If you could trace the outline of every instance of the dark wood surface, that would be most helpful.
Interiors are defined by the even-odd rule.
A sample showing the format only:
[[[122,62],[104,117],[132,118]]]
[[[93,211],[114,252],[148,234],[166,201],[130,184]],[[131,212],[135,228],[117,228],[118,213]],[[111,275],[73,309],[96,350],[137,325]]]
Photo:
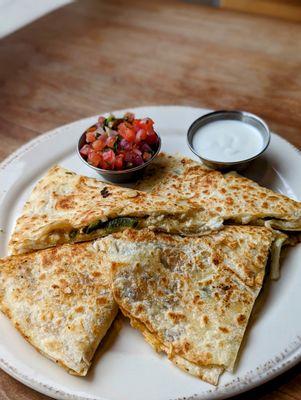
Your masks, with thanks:
[[[288,20],[301,22],[301,4],[300,0],[220,0],[219,5],[229,9],[270,16],[279,17]]]
[[[228,108],[244,109],[258,114],[268,121],[272,130],[279,133],[301,149],[301,25],[283,20],[215,9],[178,1],[124,1],[86,0],[72,3],[38,20],[0,41],[0,159],[4,158],[26,141],[52,128],[84,117],[119,108],[127,108],[143,105],[174,104],[198,106],[215,109]],[[301,399],[301,366],[299,365],[280,377],[236,399],[294,400]],[[0,399],[11,400],[47,399],[0,371]]]

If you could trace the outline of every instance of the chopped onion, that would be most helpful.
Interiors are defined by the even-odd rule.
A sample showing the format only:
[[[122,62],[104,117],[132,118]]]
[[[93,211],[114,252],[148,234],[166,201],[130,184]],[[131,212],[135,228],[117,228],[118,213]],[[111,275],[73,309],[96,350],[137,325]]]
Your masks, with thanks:
[[[146,143],[143,143],[140,147],[141,151],[144,152],[151,152],[152,150],[150,146]]]
[[[119,144],[120,148],[126,150],[130,150],[132,146],[131,145],[126,139],[122,139]]]

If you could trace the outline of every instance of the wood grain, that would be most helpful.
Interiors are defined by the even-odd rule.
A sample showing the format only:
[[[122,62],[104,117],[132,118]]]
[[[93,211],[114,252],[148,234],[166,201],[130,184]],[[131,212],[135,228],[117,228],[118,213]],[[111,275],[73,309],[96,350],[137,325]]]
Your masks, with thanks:
[[[237,10],[251,13],[260,14],[277,17],[300,22],[301,20],[301,2],[298,0],[220,0],[220,6],[234,10]]]
[[[0,44],[0,155],[1,160],[23,143],[45,131],[80,118],[119,108],[128,108],[140,105],[169,104],[191,105],[216,109],[225,108],[245,109],[258,114],[268,121],[272,130],[280,133],[295,145],[301,148],[301,25],[280,20],[199,6],[194,4],[169,0],[143,2],[136,0],[123,1],[87,0],[75,2],[48,15],[2,40]],[[275,380],[235,399],[296,400],[301,398],[301,367],[300,365]],[[47,399],[0,371],[0,399],[11,400]]]

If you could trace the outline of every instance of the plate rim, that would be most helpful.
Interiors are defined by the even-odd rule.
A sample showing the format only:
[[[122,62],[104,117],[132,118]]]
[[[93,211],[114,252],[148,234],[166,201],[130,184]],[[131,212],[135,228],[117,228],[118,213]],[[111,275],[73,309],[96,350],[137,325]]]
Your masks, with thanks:
[[[301,336],[297,336],[295,340],[289,344],[287,348],[281,351],[281,353],[262,365],[258,365],[255,369],[248,371],[242,378],[238,377],[225,384],[206,391],[189,396],[173,398],[167,400],[202,400],[225,399],[246,392],[275,378],[296,365],[301,361]],[[56,399],[73,400],[109,400],[103,397],[84,396],[61,390],[28,376],[1,357],[0,360],[0,368],[17,380],[29,387],[41,393]],[[12,163],[23,155],[31,150],[43,142],[55,136],[60,134],[62,129],[72,129],[73,124],[83,123],[98,116],[94,115],[77,120],[60,126],[40,134],[19,147],[3,160],[0,164],[0,168],[1,174]],[[212,110],[200,107],[177,105],[147,105],[138,107],[130,107],[123,109],[106,112],[102,114],[114,113],[118,114],[129,110],[136,112],[142,109],[156,109],[160,108],[169,109],[175,108],[199,110],[202,114]],[[271,131],[271,137],[276,136],[290,146],[292,150],[299,156],[301,162],[301,151],[283,137]]]

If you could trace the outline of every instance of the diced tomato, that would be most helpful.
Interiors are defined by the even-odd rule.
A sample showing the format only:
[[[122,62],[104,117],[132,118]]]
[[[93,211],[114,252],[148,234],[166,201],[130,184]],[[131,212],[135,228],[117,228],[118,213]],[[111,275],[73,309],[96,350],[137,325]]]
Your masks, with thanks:
[[[145,129],[147,131],[153,127],[154,123],[154,121],[150,118],[145,118],[143,119],[136,119],[133,121],[133,125],[136,127],[139,127],[141,129]]]
[[[128,128],[128,124],[126,122],[122,122],[118,125],[117,129],[119,134],[121,134],[121,135],[125,133],[127,128]]]
[[[147,136],[145,140],[148,144],[153,144],[157,143],[158,139],[158,137],[156,133],[152,130],[153,131],[148,132]]]
[[[104,140],[101,138],[98,139],[92,143],[92,146],[95,151],[101,151],[106,145],[106,139]]]
[[[112,169],[111,165],[109,165],[109,164],[102,160],[99,166],[101,169],[110,170]]]
[[[103,152],[103,161],[113,166],[114,166],[115,159],[115,155],[114,151],[110,149],[111,150],[107,150]]]
[[[116,156],[115,161],[115,169],[118,170],[122,170],[123,166],[123,162],[124,158],[123,154],[120,154]]]
[[[154,124],[154,121],[150,118],[146,118],[142,120],[146,127],[148,128],[152,128]]]
[[[106,141],[106,146],[111,147],[109,148],[114,148],[114,145],[117,139],[117,138],[113,136],[109,136]]]
[[[87,156],[91,148],[90,145],[86,144],[80,149],[80,154],[83,156]]]
[[[142,121],[138,119],[134,119],[132,123],[134,127],[140,127],[140,121]]]
[[[135,134],[135,130],[133,129],[127,129],[125,138],[129,143],[130,141],[130,143],[135,141],[136,136]]]
[[[95,141],[96,139],[96,133],[94,132],[87,132],[86,135],[86,141],[87,143],[91,143]]]
[[[102,157],[100,153],[94,151],[90,151],[88,155],[88,162],[92,165],[96,167],[98,167],[102,160]]]
[[[135,140],[135,130],[131,127],[130,127],[131,125],[125,122],[118,124],[118,133],[125,139],[129,142],[134,142]]]
[[[144,129],[145,128],[145,124],[143,120],[141,119],[134,119],[133,124],[133,126],[140,129]]]

